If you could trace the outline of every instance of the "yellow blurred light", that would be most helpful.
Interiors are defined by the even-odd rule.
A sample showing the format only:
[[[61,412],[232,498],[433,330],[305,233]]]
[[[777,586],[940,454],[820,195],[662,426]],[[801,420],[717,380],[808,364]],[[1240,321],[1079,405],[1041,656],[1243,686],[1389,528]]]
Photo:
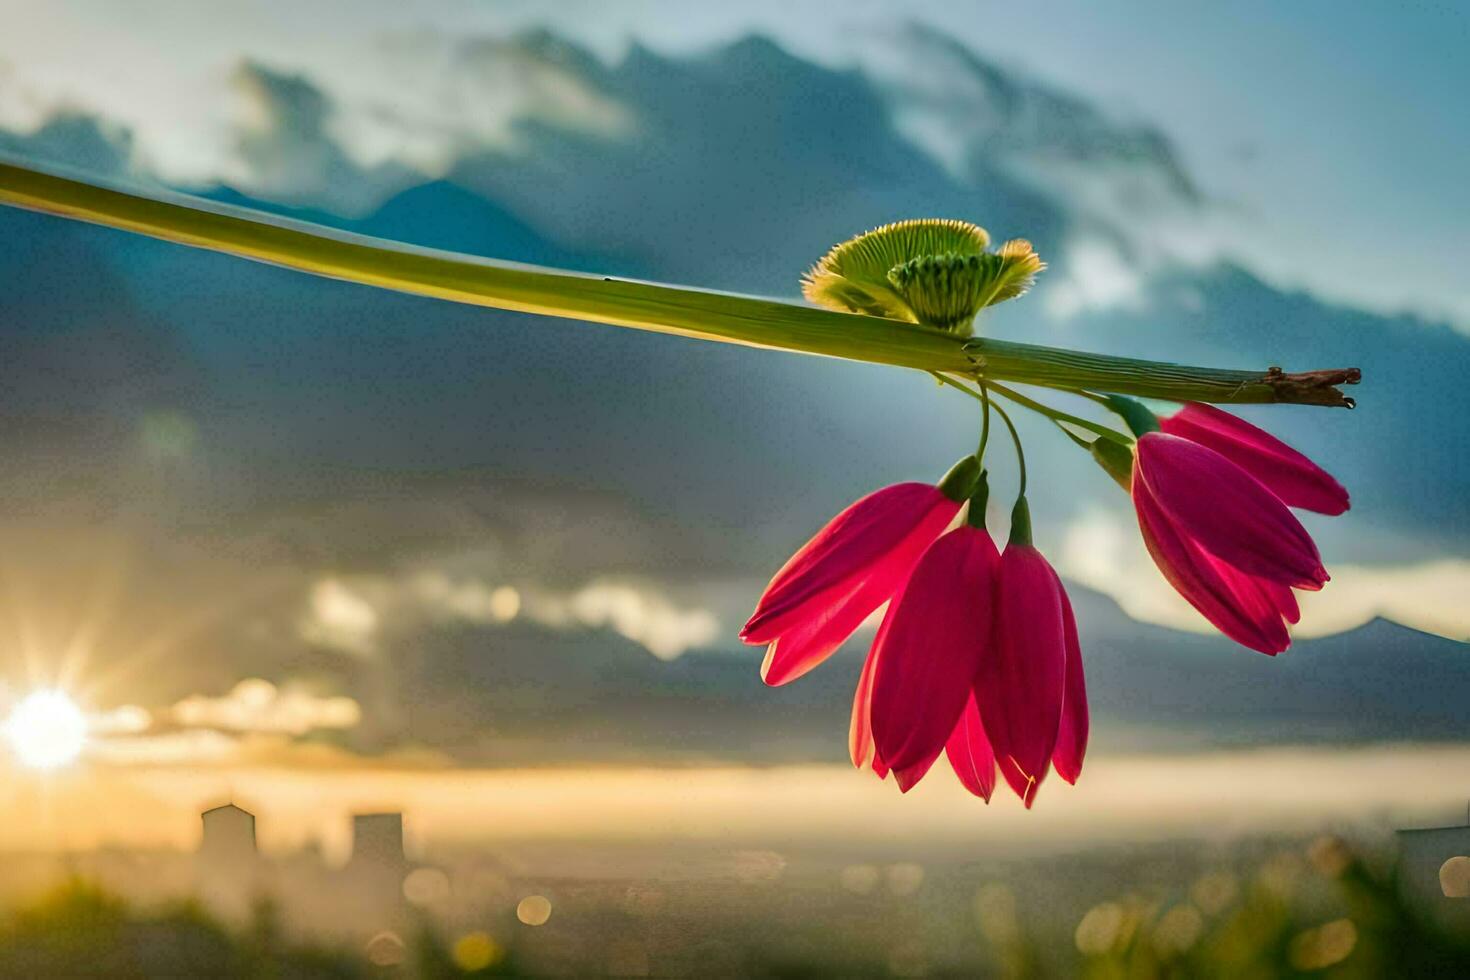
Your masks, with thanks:
[[[80,709],[64,692],[54,689],[34,691],[16,705],[3,727],[3,734],[16,758],[27,767],[45,770],[54,769],[70,764],[78,758],[86,744],[88,729],[87,719]]]
[[[1126,914],[1122,906],[1114,902],[1104,902],[1094,907],[1085,914],[1076,929],[1074,939],[1078,950],[1085,955],[1102,955],[1112,949],[1122,935],[1126,922]]]
[[[1292,939],[1288,951],[1288,957],[1294,969],[1306,971],[1324,969],[1343,961],[1354,951],[1358,936],[1356,927],[1352,921],[1344,918],[1304,931]]]
[[[1174,907],[1158,920],[1153,929],[1152,938],[1155,949],[1166,956],[1184,953],[1197,942],[1204,929],[1204,920],[1199,910],[1187,903]]]
[[[500,961],[504,951],[494,939],[484,932],[476,931],[460,937],[455,943],[452,949],[452,958],[459,969],[467,973],[477,972],[485,969]]]
[[[502,586],[493,590],[489,597],[489,610],[494,619],[499,622],[508,622],[514,619],[521,609],[521,599],[519,593],[513,586]]]
[[[370,962],[378,966],[396,966],[404,961],[406,954],[405,944],[397,934],[390,931],[384,931],[373,936],[365,945],[365,953]]]
[[[440,902],[447,898],[450,892],[450,882],[445,872],[437,868],[424,867],[412,870],[404,878],[402,889],[405,899],[412,904],[422,907]]]
[[[532,895],[524,898],[517,904],[516,915],[520,922],[532,926],[539,926],[544,924],[549,920],[552,910],[551,902],[546,897],[539,895]]]
[[[1454,856],[1444,862],[1439,871],[1439,878],[1443,895],[1448,898],[1470,898],[1470,856]]]

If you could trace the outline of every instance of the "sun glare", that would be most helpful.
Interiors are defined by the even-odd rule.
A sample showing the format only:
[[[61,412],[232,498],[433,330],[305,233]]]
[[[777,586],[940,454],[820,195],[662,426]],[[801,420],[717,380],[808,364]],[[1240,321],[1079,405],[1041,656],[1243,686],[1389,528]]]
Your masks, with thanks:
[[[82,710],[61,690],[39,690],[30,694],[15,706],[3,727],[3,734],[16,758],[27,767],[46,770],[62,767],[76,760],[85,745],[87,734],[87,722]]]

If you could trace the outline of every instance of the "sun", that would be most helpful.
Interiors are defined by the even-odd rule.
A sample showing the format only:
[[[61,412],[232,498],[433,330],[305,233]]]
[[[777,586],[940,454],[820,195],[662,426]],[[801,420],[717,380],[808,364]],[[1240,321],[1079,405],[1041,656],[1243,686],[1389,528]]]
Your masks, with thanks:
[[[34,691],[16,705],[0,730],[15,756],[24,766],[45,770],[55,769],[69,764],[79,758],[87,739],[87,717],[65,692],[53,689]]]

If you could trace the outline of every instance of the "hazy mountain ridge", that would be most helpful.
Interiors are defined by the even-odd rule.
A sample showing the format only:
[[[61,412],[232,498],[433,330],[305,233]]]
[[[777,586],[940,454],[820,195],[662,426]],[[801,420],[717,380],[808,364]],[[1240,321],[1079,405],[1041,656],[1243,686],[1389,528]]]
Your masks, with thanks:
[[[846,752],[846,729],[861,656],[872,637],[856,639],[824,666],[790,685],[769,689],[758,679],[761,650],[692,652],[670,663],[657,662],[632,644],[588,633],[545,636],[532,627],[500,630],[452,629],[431,634],[415,657],[394,665],[391,684],[405,703],[437,705],[432,717],[415,718],[414,734],[469,761],[512,763],[528,752],[547,761],[634,758],[774,762],[839,760]],[[1133,623],[1108,598],[1073,585],[1071,590],[1083,635],[1096,745],[1101,749],[1164,752],[1248,745],[1458,740],[1470,737],[1470,660],[1464,646],[1380,620],[1334,637],[1300,641],[1285,655],[1269,659],[1221,639]]]

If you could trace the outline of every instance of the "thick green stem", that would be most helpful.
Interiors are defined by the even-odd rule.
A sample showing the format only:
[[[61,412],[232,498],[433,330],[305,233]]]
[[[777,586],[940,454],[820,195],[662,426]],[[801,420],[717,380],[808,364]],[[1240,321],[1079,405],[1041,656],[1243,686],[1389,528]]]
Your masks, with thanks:
[[[1356,368],[1288,376],[1275,367],[1265,372],[1195,368],[984,339],[969,341],[947,332],[903,322],[827,311],[771,300],[524,266],[385,242],[173,195],[145,197],[0,162],[0,202],[249,258],[329,277],[453,301],[516,311],[571,318],[699,338],[1052,387],[1079,388],[1175,400],[1222,402],[1283,402],[1352,406],[1333,385],[1358,381]]]
[[[976,372],[983,378],[1021,382],[1062,389],[1087,389],[1168,400],[1226,403],[1294,403],[1353,408],[1355,403],[1335,387],[1342,384],[1357,384],[1362,377],[1359,368],[1332,369],[1289,374],[1274,366],[1264,372],[1195,367],[978,338],[967,341],[966,349],[974,359]]]

